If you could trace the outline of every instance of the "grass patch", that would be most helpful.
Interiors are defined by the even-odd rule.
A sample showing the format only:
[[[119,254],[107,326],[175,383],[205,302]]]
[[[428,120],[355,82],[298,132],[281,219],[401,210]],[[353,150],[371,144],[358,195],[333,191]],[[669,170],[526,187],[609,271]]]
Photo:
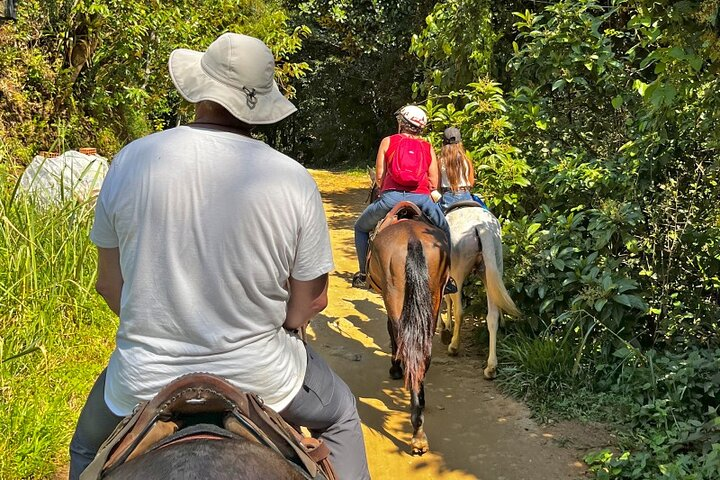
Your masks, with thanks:
[[[72,203],[50,209],[36,209],[31,200],[15,195],[16,181],[6,173],[0,186],[0,293],[0,419],[0,478],[46,478],[68,460],[67,447],[81,408],[94,379],[106,363],[112,349],[117,322],[94,291],[96,252],[88,237],[92,218],[92,204]]]
[[[522,400],[529,405],[535,417],[542,422],[561,419],[602,422],[616,424],[619,428],[626,415],[630,410],[631,398],[608,392],[599,391],[587,370],[583,369],[576,375],[572,374],[576,359],[576,350],[566,339],[557,339],[547,334],[536,337],[531,337],[521,333],[514,333],[504,337],[498,341],[498,354],[501,373],[496,381],[503,392]]]

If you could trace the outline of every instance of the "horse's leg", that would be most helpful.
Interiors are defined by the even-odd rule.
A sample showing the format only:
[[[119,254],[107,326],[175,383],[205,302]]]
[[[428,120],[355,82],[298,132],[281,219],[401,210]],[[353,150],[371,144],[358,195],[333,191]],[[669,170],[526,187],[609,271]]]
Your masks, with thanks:
[[[453,299],[452,295],[445,295],[444,299],[446,307],[445,317],[443,317],[442,312],[440,314],[441,326],[441,340],[444,345],[448,345],[452,339],[450,331],[452,322]]]
[[[461,295],[461,289],[457,293],[451,294],[453,307],[453,322],[454,320],[452,339],[448,348],[448,354],[452,356],[456,356],[459,350],[460,334],[460,329],[462,324],[463,316],[462,300]]]
[[[389,373],[392,379],[399,379],[403,378],[403,372],[400,360],[397,357],[397,344],[396,337],[397,333],[392,321],[388,316],[387,327],[391,344],[391,367]]]
[[[420,387],[418,391],[411,391],[411,422],[413,426],[413,436],[411,442],[412,454],[417,455],[421,455],[425,453],[429,450],[429,446],[426,435],[423,428],[425,400],[424,395],[424,382],[420,382]]]
[[[496,376],[497,363],[496,352],[496,341],[498,326],[499,314],[499,310],[496,304],[492,301],[488,294],[488,314],[486,318],[489,335],[489,353],[488,355],[487,366],[484,371],[484,377],[487,379],[494,379]]]

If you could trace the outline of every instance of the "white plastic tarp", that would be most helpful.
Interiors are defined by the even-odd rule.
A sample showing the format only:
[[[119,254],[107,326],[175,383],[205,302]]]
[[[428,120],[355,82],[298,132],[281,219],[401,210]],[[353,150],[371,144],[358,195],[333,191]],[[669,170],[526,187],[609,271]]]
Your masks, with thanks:
[[[39,204],[43,206],[60,205],[70,200],[85,201],[97,195],[108,170],[108,163],[106,158],[98,155],[87,155],[74,150],[70,150],[56,157],[47,158],[40,155],[36,156],[21,176],[19,188],[21,192],[28,193]]]

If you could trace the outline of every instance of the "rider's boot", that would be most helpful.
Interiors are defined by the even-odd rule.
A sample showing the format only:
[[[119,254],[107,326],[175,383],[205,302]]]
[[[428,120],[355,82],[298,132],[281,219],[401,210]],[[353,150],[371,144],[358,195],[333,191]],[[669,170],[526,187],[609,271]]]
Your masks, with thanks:
[[[456,293],[458,292],[458,288],[456,284],[456,283],[452,277],[449,277],[448,280],[445,285],[443,295]]]
[[[352,287],[357,288],[367,288],[367,274],[364,272],[357,272],[353,275],[352,280]]]

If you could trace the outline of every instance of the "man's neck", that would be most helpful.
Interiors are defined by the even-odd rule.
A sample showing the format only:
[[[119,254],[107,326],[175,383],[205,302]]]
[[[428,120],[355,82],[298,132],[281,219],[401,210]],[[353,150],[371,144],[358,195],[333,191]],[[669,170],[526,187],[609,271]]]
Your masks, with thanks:
[[[202,121],[196,120],[188,124],[188,126],[202,128],[219,131],[225,131],[251,137],[251,130],[243,126],[235,126],[227,124],[207,121]]]
[[[228,113],[227,115],[207,114],[197,110],[195,120],[188,125],[191,126],[235,133],[250,137],[251,135],[251,130],[250,126],[240,121]]]

